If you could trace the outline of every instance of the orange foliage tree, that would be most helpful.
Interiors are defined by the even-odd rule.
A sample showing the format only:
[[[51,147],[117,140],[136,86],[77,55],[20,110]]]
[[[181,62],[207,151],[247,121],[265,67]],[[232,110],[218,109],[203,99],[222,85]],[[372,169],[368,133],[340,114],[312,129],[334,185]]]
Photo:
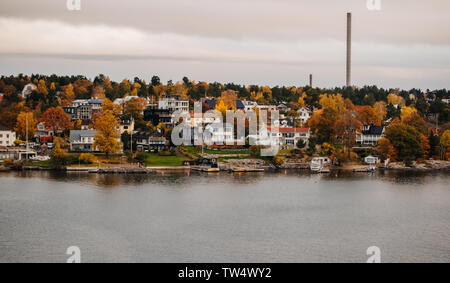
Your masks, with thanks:
[[[64,111],[61,107],[53,107],[48,109],[42,114],[42,115],[41,119],[45,126],[48,127],[52,128],[55,134],[63,131],[71,129],[73,126],[70,116],[66,113]]]

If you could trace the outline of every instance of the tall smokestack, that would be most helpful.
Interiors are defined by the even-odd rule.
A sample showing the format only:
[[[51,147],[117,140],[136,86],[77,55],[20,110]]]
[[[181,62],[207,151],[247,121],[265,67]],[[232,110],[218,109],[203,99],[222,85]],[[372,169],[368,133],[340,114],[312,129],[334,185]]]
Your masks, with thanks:
[[[347,13],[347,52],[346,71],[346,86],[349,87],[351,86],[351,45],[352,21],[352,15],[351,13]]]
[[[312,89],[312,84],[313,76],[311,73],[309,76],[309,85]]]

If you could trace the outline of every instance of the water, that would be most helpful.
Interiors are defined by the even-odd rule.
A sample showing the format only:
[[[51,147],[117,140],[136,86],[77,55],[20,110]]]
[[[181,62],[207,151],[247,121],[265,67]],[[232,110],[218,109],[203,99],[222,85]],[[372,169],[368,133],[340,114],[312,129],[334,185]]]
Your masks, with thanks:
[[[293,172],[238,174],[173,173],[142,175],[101,175],[80,173],[30,172],[0,173],[0,262],[65,262],[69,256],[64,253],[69,246],[78,246],[81,250],[81,261],[86,262],[361,262],[367,261],[366,249],[372,245],[381,248],[381,261],[386,262],[450,262],[450,173],[386,173],[347,175],[342,174],[324,176]]]

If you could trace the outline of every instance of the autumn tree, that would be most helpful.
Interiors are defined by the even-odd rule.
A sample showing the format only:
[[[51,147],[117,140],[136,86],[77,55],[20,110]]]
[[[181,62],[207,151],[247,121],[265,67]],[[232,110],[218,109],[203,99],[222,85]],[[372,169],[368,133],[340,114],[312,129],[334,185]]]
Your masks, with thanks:
[[[424,152],[423,153],[421,134],[414,127],[401,123],[393,123],[386,129],[385,134],[386,138],[390,140],[396,151],[398,158],[403,161],[409,161],[414,160],[423,156]]]
[[[391,161],[395,161],[396,159],[396,154],[394,146],[392,144],[389,139],[385,138],[381,138],[378,142],[377,147],[377,152],[383,160],[390,159]]]
[[[337,120],[335,125],[336,133],[341,139],[346,148],[348,152],[348,159],[350,159],[351,149],[355,143],[356,135],[356,131],[362,128],[362,124],[356,117],[356,113],[349,111],[340,115],[339,119]]]
[[[386,102],[382,101],[378,101],[380,102],[376,102],[373,107],[374,109],[378,120],[382,122],[386,117],[387,113],[387,106]]]
[[[121,108],[119,105],[115,104],[110,100],[106,98],[105,98],[102,104],[102,110],[103,112],[110,111],[117,117],[121,114]]]
[[[357,116],[360,122],[366,125],[375,125],[380,126],[381,124],[381,119],[379,119],[375,109],[370,106],[363,106],[357,108]]]
[[[38,84],[37,88],[38,86],[38,91],[43,94],[46,95],[48,95],[48,90],[46,86],[46,82],[42,79],[40,80],[39,80]]]
[[[70,116],[66,113],[64,111],[61,107],[53,107],[48,109],[42,114],[42,115],[41,119],[45,126],[48,127],[52,128],[55,134],[67,130],[71,129],[73,126]]]
[[[21,139],[25,140],[27,136],[27,128],[28,130],[28,138],[31,139],[34,137],[36,127],[38,123],[38,122],[34,117],[32,112],[22,112],[18,115],[15,130],[18,134]]]
[[[143,119],[143,115],[144,105],[141,103],[140,102],[138,98],[134,99],[131,99],[124,104],[124,115],[128,117],[132,117],[134,119],[139,120]]]
[[[122,145],[119,140],[120,135],[116,130],[119,122],[117,118],[112,111],[107,110],[99,115],[95,121],[94,127],[97,131],[97,132],[93,146],[94,148],[98,148],[100,151],[105,153],[108,158],[111,153],[115,153],[121,150]]]
[[[445,160],[449,160],[450,156],[450,130],[446,130],[442,135],[440,139],[441,151],[441,159]]]
[[[69,100],[73,100],[75,97],[74,88],[72,84],[71,83],[67,85],[62,88],[63,89],[64,97]]]
[[[236,105],[237,95],[235,91],[231,90],[227,90],[222,92],[220,98],[218,99],[220,104],[221,101],[227,109],[228,110],[234,110],[236,109]]]

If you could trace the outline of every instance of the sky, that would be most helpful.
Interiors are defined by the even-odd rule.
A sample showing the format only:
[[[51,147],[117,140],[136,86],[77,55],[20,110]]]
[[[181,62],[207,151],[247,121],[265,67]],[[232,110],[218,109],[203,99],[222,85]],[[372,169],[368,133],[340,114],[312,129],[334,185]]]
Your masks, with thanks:
[[[375,85],[380,87],[409,89],[413,88],[432,89],[450,88],[450,0],[372,0],[381,2],[381,10],[368,9],[367,0],[149,0],[71,0],[80,2],[81,10],[67,9],[67,0],[0,0],[0,75],[33,74],[83,75],[92,78],[101,73],[117,81],[128,78],[140,77],[148,82],[153,75],[158,75],[162,81],[180,81],[184,75],[196,81],[248,84],[299,86],[306,85],[312,72],[314,87],[340,87],[345,84],[346,24],[346,12],[353,12],[353,65],[352,82],[354,86]]]

